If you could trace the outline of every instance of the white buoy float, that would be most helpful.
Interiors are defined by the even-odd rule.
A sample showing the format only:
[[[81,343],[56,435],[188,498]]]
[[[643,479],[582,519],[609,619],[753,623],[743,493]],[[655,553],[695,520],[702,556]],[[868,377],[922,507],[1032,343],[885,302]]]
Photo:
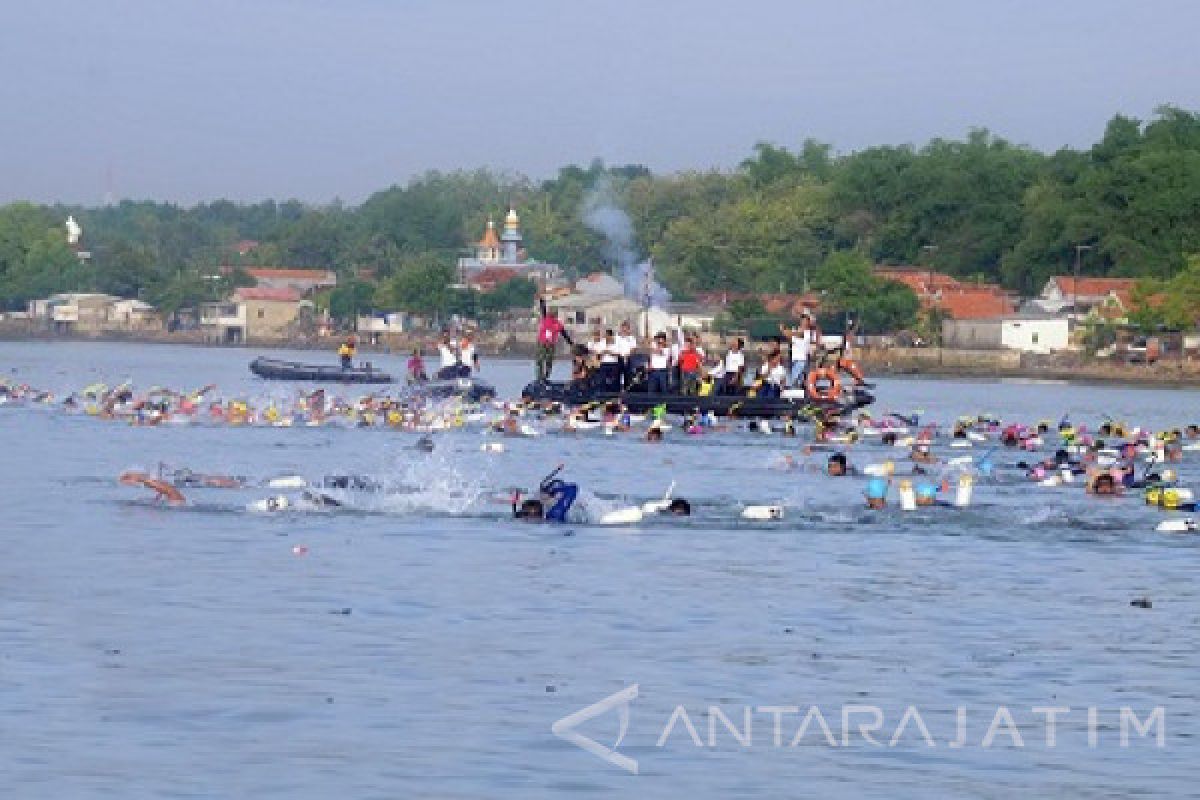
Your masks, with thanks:
[[[505,448],[503,442],[487,442],[481,445],[481,452],[492,453],[505,453]]]
[[[676,484],[673,480],[661,500],[649,501],[643,504],[641,509],[644,514],[656,514],[664,512],[670,506],[671,498]]]
[[[268,488],[281,489],[300,489],[305,488],[309,485],[303,477],[296,475],[290,475],[288,476],[281,476],[270,479],[267,483]]]
[[[959,476],[955,494],[954,505],[960,508],[964,508],[969,506],[971,501],[973,485],[973,479],[971,475],[963,473]]]
[[[626,507],[607,512],[600,516],[598,523],[602,525],[624,525],[635,524],[643,520],[644,516],[642,509],[638,507]]]
[[[1197,532],[1200,528],[1195,519],[1191,517],[1162,520],[1156,527],[1156,531],[1160,532],[1179,533],[1190,533]]]
[[[277,495],[252,502],[247,507],[248,511],[256,513],[268,513],[286,510],[291,506],[289,499],[283,495]]]
[[[750,505],[743,508],[740,516],[744,519],[758,521],[778,520],[783,518],[784,514],[784,508],[780,505]]]

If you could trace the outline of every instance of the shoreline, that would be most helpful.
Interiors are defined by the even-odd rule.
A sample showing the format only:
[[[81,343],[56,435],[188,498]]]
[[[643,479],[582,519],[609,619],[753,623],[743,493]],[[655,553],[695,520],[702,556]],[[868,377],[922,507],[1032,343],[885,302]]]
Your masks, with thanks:
[[[955,379],[979,382],[1040,381],[1086,385],[1143,388],[1200,389],[1200,363],[1161,360],[1155,365],[1125,364],[1097,361],[1073,364],[1027,363],[1012,351],[959,351],[930,349],[918,351],[903,349],[877,350],[863,349],[860,362],[870,376],[920,380]],[[165,345],[248,351],[263,350],[288,350],[332,353],[334,339],[316,342],[300,340],[274,340],[232,344],[216,343],[201,337],[184,334],[147,333],[76,335],[44,334],[0,330],[0,342],[53,344],[108,343],[156,346]],[[510,335],[479,341],[481,353],[487,357],[520,360],[534,358],[534,349]],[[428,344],[432,337],[425,335],[397,341],[390,346],[360,343],[359,353],[405,358],[418,341]]]

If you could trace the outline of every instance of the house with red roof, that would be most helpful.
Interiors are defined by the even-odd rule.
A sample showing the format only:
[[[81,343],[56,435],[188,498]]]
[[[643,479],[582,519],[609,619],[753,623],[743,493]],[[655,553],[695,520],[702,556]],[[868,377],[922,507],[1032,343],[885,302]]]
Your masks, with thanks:
[[[312,303],[304,299],[302,292],[292,287],[267,287],[258,286],[240,288],[234,291],[226,301],[202,304],[200,311],[200,326],[211,333],[213,338],[224,343],[278,340],[288,338],[295,330],[297,322],[305,311],[312,308]]]
[[[921,267],[880,265],[875,268],[874,274],[878,277],[908,286],[916,295],[923,311],[934,309],[953,319],[982,319],[1014,314],[1017,306],[1015,297],[996,284],[963,282],[950,275]]]
[[[518,277],[521,273],[516,269],[509,267],[492,266],[482,269],[466,277],[466,285],[472,289],[482,292],[492,292],[500,285]]]
[[[1053,276],[1047,282],[1040,294],[1033,300],[1033,304],[1045,311],[1054,313],[1071,310],[1081,314],[1098,307],[1108,306],[1116,302],[1124,311],[1137,280],[1130,278],[1089,277]]]
[[[337,284],[336,272],[329,270],[276,267],[252,267],[245,270],[248,275],[255,280],[255,287],[268,289],[287,288],[293,289],[305,295],[328,288],[334,288]]]

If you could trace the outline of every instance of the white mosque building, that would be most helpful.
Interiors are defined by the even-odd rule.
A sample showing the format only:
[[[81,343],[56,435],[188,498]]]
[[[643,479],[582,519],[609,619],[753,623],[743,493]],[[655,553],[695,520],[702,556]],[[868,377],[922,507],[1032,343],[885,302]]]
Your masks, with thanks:
[[[558,265],[537,261],[529,258],[523,244],[519,218],[515,209],[510,207],[505,217],[503,231],[498,236],[493,219],[489,218],[482,238],[474,246],[474,255],[460,258],[458,262],[459,282],[468,285],[494,285],[514,277],[526,277],[543,285],[556,283],[561,280],[562,271]]]

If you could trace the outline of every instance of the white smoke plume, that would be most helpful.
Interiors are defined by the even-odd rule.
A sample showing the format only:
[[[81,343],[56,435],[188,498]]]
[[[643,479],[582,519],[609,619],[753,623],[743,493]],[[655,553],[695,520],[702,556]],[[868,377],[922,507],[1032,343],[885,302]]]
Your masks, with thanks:
[[[654,307],[663,307],[670,299],[669,292],[655,279],[652,261],[639,259],[634,242],[634,232],[631,220],[622,208],[608,176],[603,176],[584,198],[582,213],[584,222],[587,227],[603,235],[606,240],[606,253],[613,266],[617,268],[627,297]]]

